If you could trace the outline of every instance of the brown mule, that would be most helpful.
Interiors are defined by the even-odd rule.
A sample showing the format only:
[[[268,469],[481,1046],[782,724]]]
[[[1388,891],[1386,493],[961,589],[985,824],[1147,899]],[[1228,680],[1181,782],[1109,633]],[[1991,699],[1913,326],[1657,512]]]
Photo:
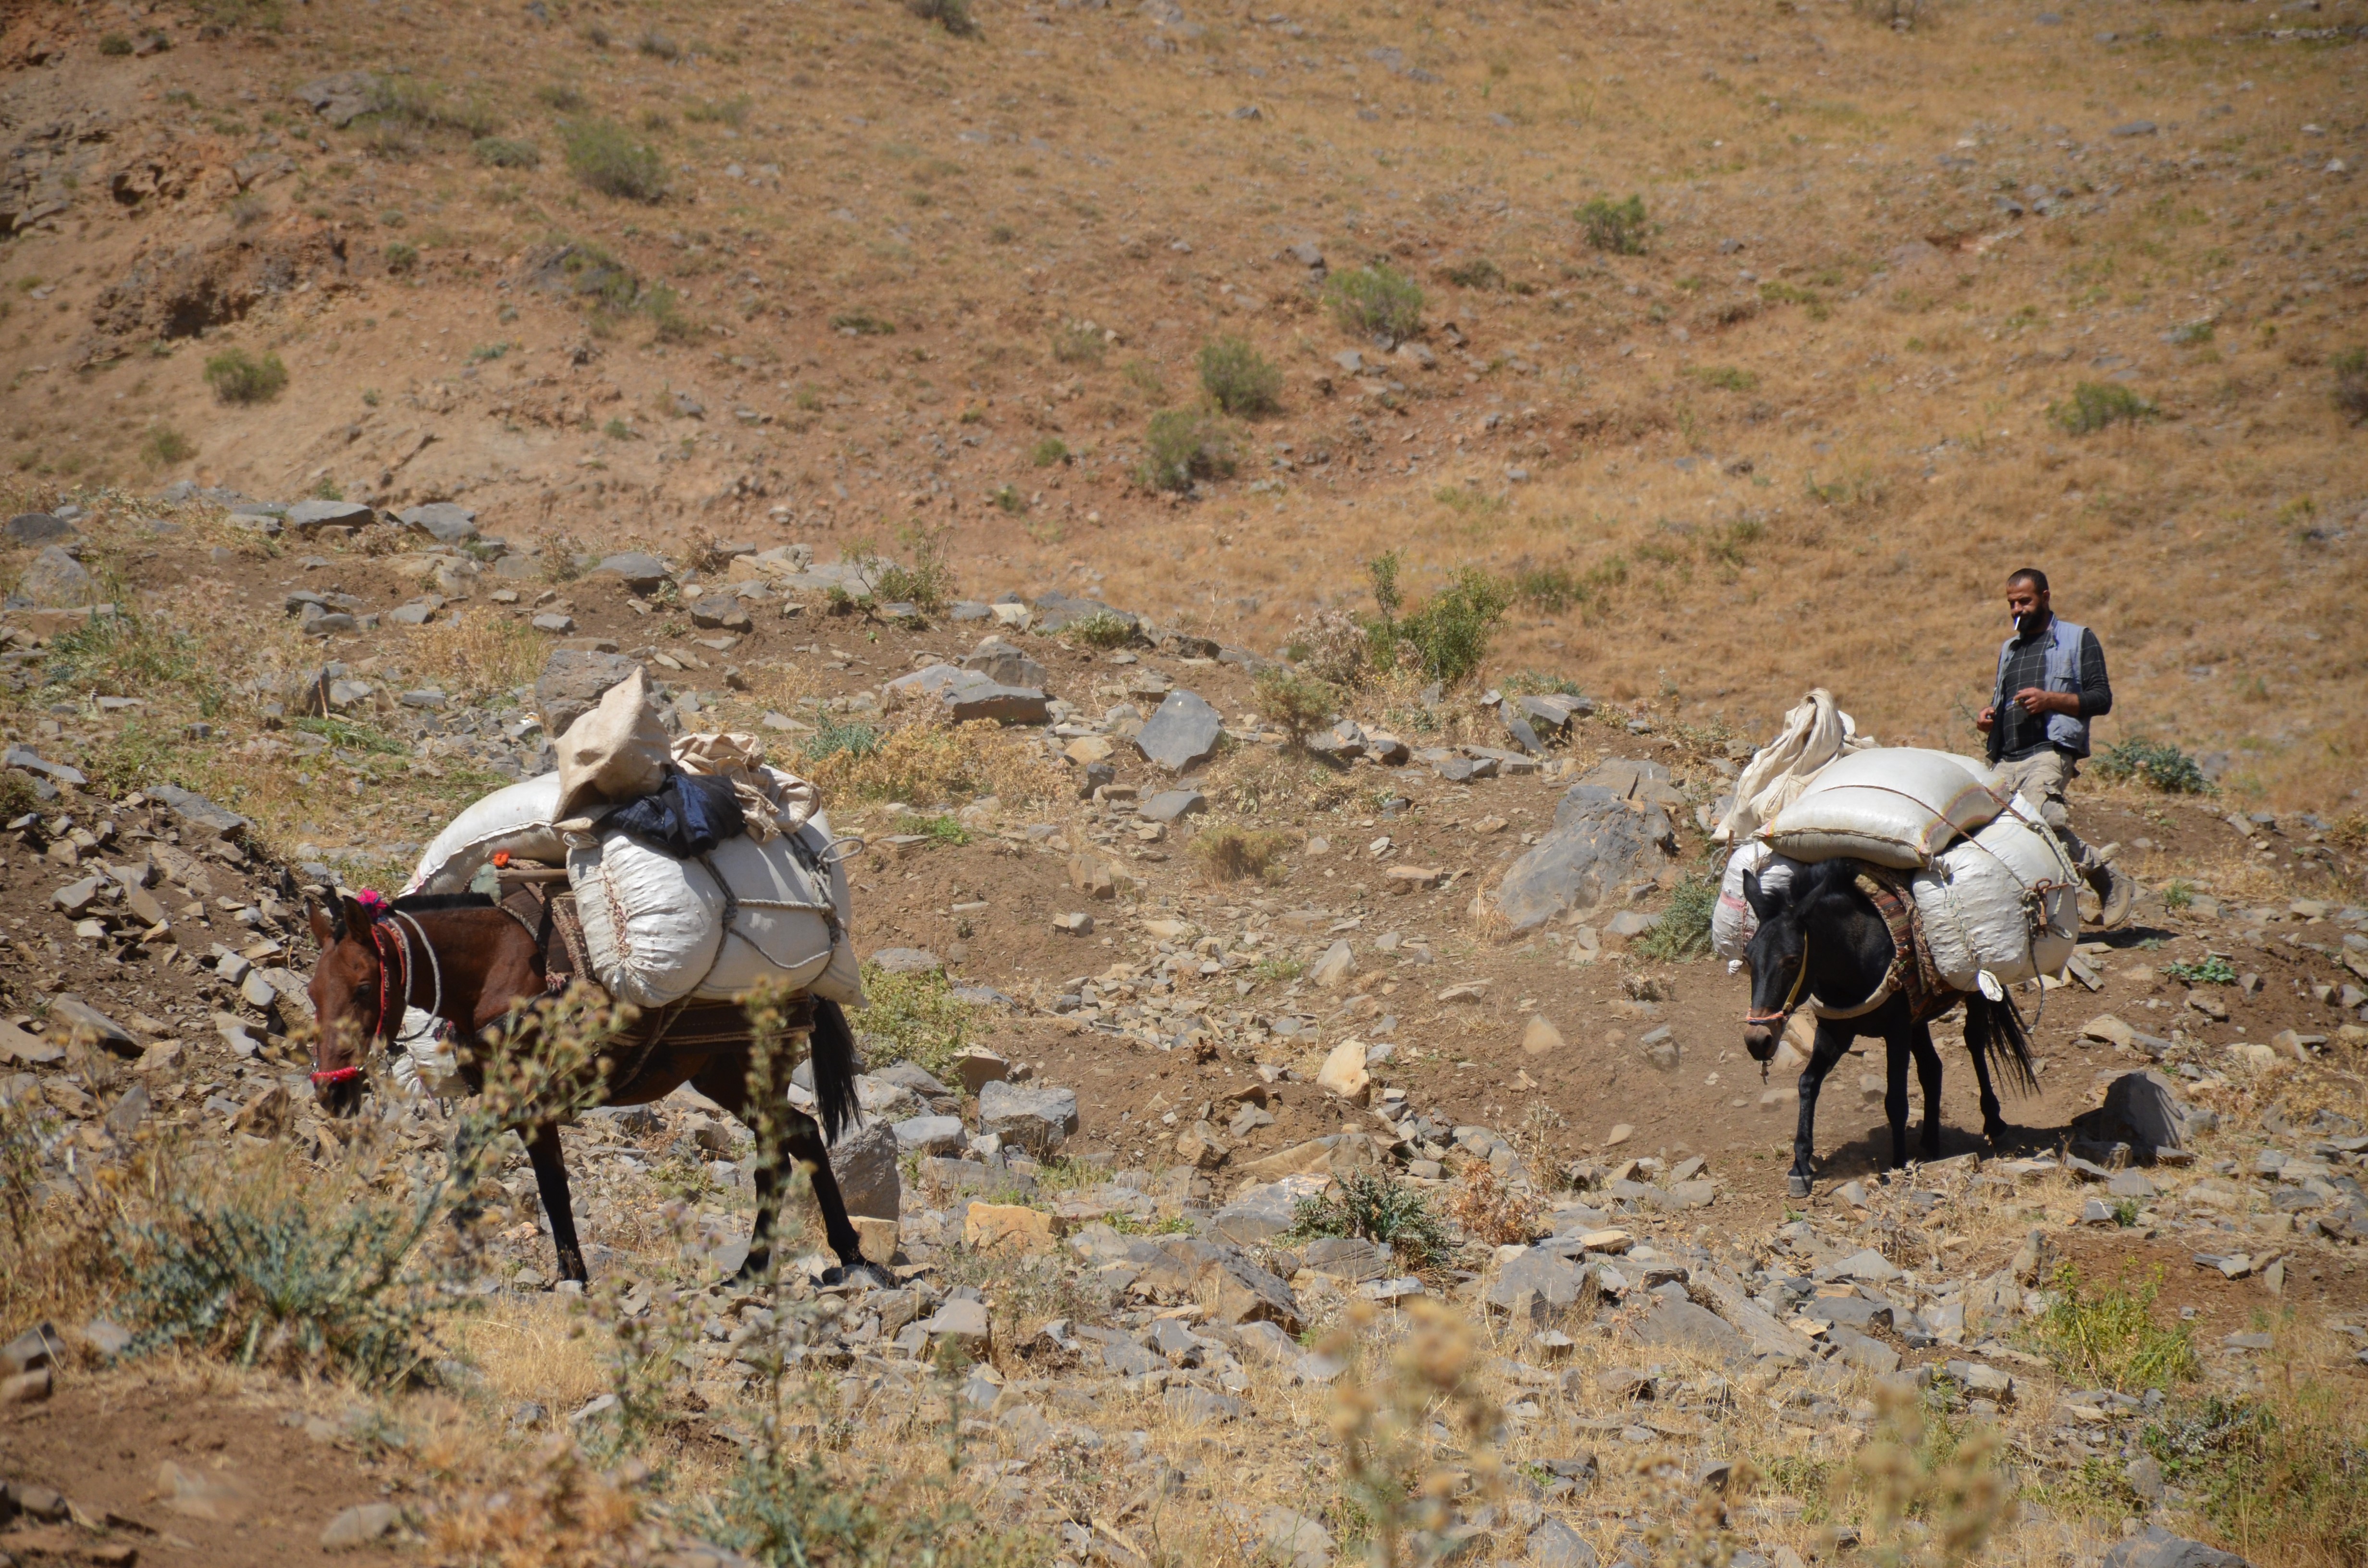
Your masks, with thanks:
[[[393,1042],[406,1007],[423,1008],[455,1029],[461,1074],[472,1089],[483,1088],[484,1066],[474,1051],[516,1006],[547,994],[548,945],[518,916],[481,893],[382,899],[343,896],[326,910],[308,903],[307,915],[322,957],[308,988],[317,1021],[313,1081],[320,1105],[338,1118],[359,1111],[366,1085],[359,1062],[374,1036]],[[597,1069],[616,1080],[598,1085],[599,1099],[609,1105],[650,1104],[686,1082],[752,1129],[759,1139],[754,1180],[758,1204],[741,1279],[758,1279],[767,1270],[780,1195],[779,1155],[769,1128],[810,1178],[831,1247],[842,1262],[826,1278],[866,1273],[886,1285],[894,1281],[865,1257],[828,1163],[827,1142],[858,1119],[856,1044],[843,1012],[836,1003],[809,998],[812,1006],[791,1024],[805,1037],[821,1123],[791,1105],[777,1106],[778,1117],[750,1115],[752,1036],[736,1003],[701,1009],[698,1024],[672,1009],[646,1017]],[[564,1279],[588,1279],[575,1231],[557,1121],[519,1122]]]

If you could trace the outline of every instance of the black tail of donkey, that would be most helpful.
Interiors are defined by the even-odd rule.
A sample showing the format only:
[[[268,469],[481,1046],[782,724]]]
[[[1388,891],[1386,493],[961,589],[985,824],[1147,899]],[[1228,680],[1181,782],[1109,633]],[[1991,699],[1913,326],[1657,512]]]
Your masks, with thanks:
[[[1993,1057],[2020,1093],[2035,1095],[2040,1092],[2029,1034],[2010,999],[1993,1002],[1977,993],[1966,996],[1964,1031],[1966,1046],[1977,1061]]]
[[[809,1048],[817,1112],[828,1142],[837,1142],[843,1129],[855,1124],[860,1116],[855,1081],[860,1068],[854,1034],[842,1007],[837,1002],[816,999]]]

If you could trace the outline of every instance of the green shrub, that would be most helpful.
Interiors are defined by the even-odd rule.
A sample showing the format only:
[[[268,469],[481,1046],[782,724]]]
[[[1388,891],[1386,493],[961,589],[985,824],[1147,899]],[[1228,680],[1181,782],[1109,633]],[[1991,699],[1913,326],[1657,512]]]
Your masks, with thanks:
[[[1052,466],[1067,460],[1070,455],[1069,449],[1059,437],[1048,435],[1039,439],[1030,450],[1030,460],[1034,466],[1041,468]]]
[[[881,744],[880,733],[875,727],[854,722],[842,722],[825,711],[816,714],[816,732],[805,740],[801,749],[808,761],[818,762],[841,755],[861,757],[875,754]]]
[[[1006,483],[991,493],[991,497],[997,508],[1008,515],[1018,516],[1026,510],[1026,500],[1015,485]]]
[[[1279,405],[1282,372],[1243,338],[1224,335],[1204,345],[1199,354],[1199,372],[1202,388],[1220,410],[1235,417],[1253,417],[1273,412]]]
[[[2181,879],[2172,879],[2160,892],[2165,909],[2174,913],[2183,911],[2192,906],[2195,895],[2192,884]]]
[[[2127,387],[2117,383],[2083,382],[2077,384],[2071,400],[2065,403],[2050,403],[2048,415],[2070,434],[2088,434],[2117,423],[2137,423],[2158,416],[2159,408]]]
[[[640,307],[652,321],[655,340],[680,346],[692,346],[704,342],[708,335],[704,324],[682,309],[679,295],[669,287],[660,285],[645,291],[641,297]]]
[[[2109,746],[2094,765],[2099,775],[2115,782],[2140,779],[2162,792],[2203,794],[2213,790],[2195,758],[2169,744],[2135,738]]]
[[[684,109],[683,116],[686,121],[696,123],[720,123],[737,129],[745,124],[752,104],[749,95],[742,94],[729,99],[695,102]]]
[[[686,51],[678,40],[655,28],[645,29],[635,44],[640,52],[656,59],[672,62],[682,58]]]
[[[1658,924],[1635,945],[1645,957],[1669,962],[1685,961],[1706,956],[1711,950],[1711,921],[1719,895],[1718,879],[1700,872],[1688,873],[1673,891]]]
[[[852,1015],[852,1024],[864,1037],[864,1058],[873,1070],[896,1061],[911,1061],[935,1075],[951,1075],[953,1060],[967,1043],[973,1008],[952,994],[951,983],[942,971],[893,972],[865,963],[862,983],[869,1006]]]
[[[143,458],[153,467],[165,467],[185,461],[195,454],[196,449],[188,438],[168,426],[158,425],[151,426],[142,438],[140,449]]]
[[[1099,365],[1103,359],[1108,343],[1100,331],[1087,324],[1064,323],[1052,333],[1051,352],[1057,362],[1066,364]]]
[[[1646,209],[1640,196],[1633,195],[1622,202],[1600,196],[1579,208],[1574,215],[1583,230],[1586,242],[1590,247],[1611,254],[1642,255],[1645,248]]]
[[[1476,568],[1467,567],[1418,610],[1402,614],[1405,599],[1397,582],[1402,556],[1394,550],[1367,562],[1380,615],[1366,624],[1374,663],[1383,667],[1409,664],[1441,683],[1455,684],[1474,673],[1484,660],[1490,636],[1510,601],[1506,585]]]
[[[2330,359],[2334,381],[2331,395],[2336,407],[2350,417],[2356,426],[2368,421],[2368,348],[2353,347],[2335,353]]]
[[[913,559],[909,566],[866,551],[849,557],[871,584],[874,597],[882,602],[907,602],[929,611],[942,608],[951,598],[954,582],[950,554],[951,528],[929,529],[911,524],[900,534]]]
[[[1326,286],[1325,298],[1336,319],[1344,329],[1387,341],[1392,347],[1415,335],[1420,327],[1424,295],[1419,286],[1386,263],[1377,263],[1332,274]]]
[[[99,43],[99,51],[102,55],[111,57],[129,57],[133,51],[133,42],[127,35],[118,32],[111,32],[102,35]]]
[[[1219,423],[1193,410],[1167,410],[1153,415],[1146,430],[1144,457],[1136,476],[1145,488],[1182,492],[1190,489],[1196,480],[1231,476],[1236,470],[1228,435]]]
[[[565,158],[570,170],[586,187],[606,195],[647,203],[661,200],[666,188],[663,158],[655,149],[633,140],[623,128],[607,119],[582,122],[568,128],[564,133]]]
[[[1063,635],[1089,646],[1107,649],[1123,646],[1133,639],[1136,629],[1125,619],[1108,610],[1098,610],[1089,615],[1068,622],[1063,629]]]
[[[407,242],[396,241],[384,246],[382,256],[389,276],[400,277],[409,275],[416,270],[420,254],[416,245]]]
[[[2160,1466],[2165,1483],[2180,1490],[2226,1545],[2252,1562],[2357,1564],[2368,1561],[2368,1429],[2360,1403],[2340,1379],[2310,1376],[2290,1367],[2263,1379],[2260,1394],[2241,1399],[2213,1395],[2146,1427],[2140,1441]]]
[[[2056,1299],[2028,1331],[2034,1348],[2047,1358],[2070,1386],[2130,1392],[2167,1388],[2175,1381],[2196,1376],[2201,1369],[2188,1324],[2163,1326],[2154,1321],[2152,1310],[2160,1290],[2159,1274],[2134,1290],[2123,1284],[2084,1296],[2079,1272],[2068,1264],[2059,1269],[2051,1284]]]
[[[2205,984],[2230,985],[2237,984],[2240,977],[2229,960],[2218,954],[2209,954],[2201,960],[2176,960],[2164,966],[2162,971],[2167,978],[2190,988]]]
[[[532,142],[495,136],[478,139],[472,146],[475,160],[481,166],[518,169],[537,167],[541,161],[541,152]]]
[[[1692,367],[1684,370],[1684,374],[1707,385],[1736,392],[1747,392],[1756,389],[1759,380],[1755,373],[1735,367]]]
[[[1440,268],[1440,276],[1448,281],[1461,288],[1491,290],[1502,289],[1505,279],[1501,269],[1492,261],[1484,256]]]
[[[1450,1250],[1446,1228],[1423,1192],[1392,1175],[1353,1171],[1337,1179],[1329,1191],[1301,1199],[1295,1207],[1290,1239],[1355,1237],[1389,1245],[1404,1267],[1419,1270],[1442,1264]]]
[[[587,107],[588,100],[581,90],[572,84],[552,83],[538,87],[535,91],[535,98],[544,106],[558,111],[571,113],[579,111]]]
[[[1253,682],[1261,715],[1281,725],[1296,743],[1304,744],[1308,735],[1332,722],[1341,709],[1341,693],[1329,684],[1278,665],[1261,670]]]
[[[271,401],[286,387],[290,375],[278,355],[268,352],[257,358],[236,347],[208,358],[204,364],[204,378],[221,402],[235,404],[254,404]]]
[[[970,36],[977,31],[977,26],[969,10],[967,0],[905,0],[905,7],[910,14],[924,21],[936,23],[950,35],[957,37]]]

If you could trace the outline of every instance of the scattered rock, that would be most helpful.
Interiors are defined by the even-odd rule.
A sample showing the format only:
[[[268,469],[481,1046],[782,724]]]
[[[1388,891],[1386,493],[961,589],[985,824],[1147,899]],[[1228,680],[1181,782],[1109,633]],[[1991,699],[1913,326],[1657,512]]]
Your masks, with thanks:
[[[1345,940],[1336,940],[1307,971],[1307,978],[1313,983],[1324,989],[1338,989],[1354,973],[1357,967],[1352,950]]]
[[[323,1549],[336,1551],[374,1543],[395,1532],[401,1523],[400,1508],[385,1502],[351,1506],[340,1511],[323,1530],[318,1541]]]
[[[96,578],[63,547],[54,544],[44,547],[22,574],[13,598],[25,606],[44,608],[76,608],[97,604],[101,595]]]
[[[643,551],[629,551],[607,556],[592,568],[586,576],[619,579],[632,592],[644,595],[655,592],[671,576],[667,567],[657,557]]]
[[[128,1060],[137,1060],[143,1052],[145,1046],[120,1024],[76,995],[62,994],[51,998],[50,1014],[54,1024],[71,1038],[87,1036],[92,1041],[113,1055]]]
[[[1172,773],[1182,773],[1204,764],[1212,756],[1223,733],[1223,720],[1214,708],[1192,692],[1179,688],[1169,692],[1133,740],[1144,757]]]
[[[563,737],[577,718],[595,708],[609,690],[633,674],[640,667],[634,660],[620,655],[562,647],[552,652],[534,685],[534,697],[546,736]]]
[[[1496,908],[1515,932],[1530,931],[1564,914],[1595,908],[1623,884],[1659,870],[1668,858],[1665,846],[1674,840],[1668,818],[1658,807],[1631,808],[1624,797],[1593,785],[1574,785],[1557,805],[1554,828],[1509,868],[1496,893]]]
[[[1316,1083],[1328,1092],[1353,1104],[1363,1104],[1370,1090],[1370,1077],[1365,1065],[1366,1046],[1354,1040],[1348,1040],[1336,1046],[1326,1056],[1316,1076]]]
[[[1531,1015],[1524,1028],[1520,1041],[1520,1049],[1525,1055],[1535,1057],[1552,1054],[1565,1049],[1565,1040],[1554,1025],[1543,1014]]]
[[[999,1080],[985,1083],[978,1092],[978,1128],[983,1134],[994,1134],[1042,1159],[1051,1156],[1079,1125],[1076,1097],[1072,1090],[1046,1087],[1028,1087]]]
[[[2138,1535],[2123,1540],[2104,1553],[2099,1568],[2248,1568],[2246,1560],[2192,1539],[2175,1536],[2159,1526],[2148,1526]]]

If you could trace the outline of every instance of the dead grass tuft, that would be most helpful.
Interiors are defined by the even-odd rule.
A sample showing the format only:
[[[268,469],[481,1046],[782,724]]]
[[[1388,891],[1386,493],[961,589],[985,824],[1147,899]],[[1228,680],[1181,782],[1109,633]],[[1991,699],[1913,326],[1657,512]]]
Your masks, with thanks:
[[[1217,884],[1269,876],[1290,846],[1289,835],[1277,831],[1244,827],[1234,823],[1206,826],[1193,838],[1189,853],[1192,863],[1205,879]]]
[[[916,803],[966,802],[990,795],[1013,805],[1057,798],[1064,779],[1031,744],[989,721],[956,725],[913,722],[878,734],[869,749],[843,748],[823,757],[797,759],[796,768],[822,788],[825,799],[894,800]]]

